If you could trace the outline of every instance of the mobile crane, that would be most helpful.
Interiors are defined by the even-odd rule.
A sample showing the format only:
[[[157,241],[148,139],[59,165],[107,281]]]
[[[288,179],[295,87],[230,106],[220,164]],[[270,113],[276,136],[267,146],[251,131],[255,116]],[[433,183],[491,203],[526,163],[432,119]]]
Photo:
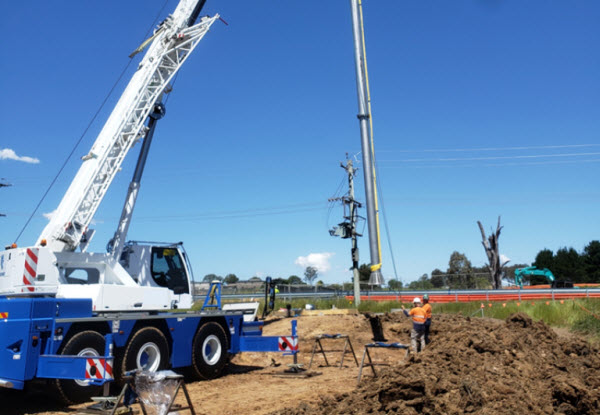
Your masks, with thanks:
[[[180,0],[174,12],[159,25],[152,36],[136,52],[148,45],[148,50],[104,126],[55,212],[34,246],[21,248],[13,244],[0,253],[0,387],[22,389],[29,380],[46,379],[56,387],[65,402],[79,402],[98,394],[103,385],[134,369],[155,370],[189,367],[198,378],[209,379],[218,376],[228,361],[228,355],[244,351],[297,352],[296,322],[292,322],[292,336],[262,337],[261,322],[244,322],[244,311],[223,310],[216,304],[194,313],[168,310],[190,308],[192,304],[193,282],[190,264],[182,244],[125,242],[150,145],[157,121],[166,113],[161,99],[170,89],[170,81],[219,16],[198,18],[206,0]],[[108,245],[108,253],[89,253],[87,249],[94,232],[88,226],[129,150],[138,140],[143,143],[116,232]]]

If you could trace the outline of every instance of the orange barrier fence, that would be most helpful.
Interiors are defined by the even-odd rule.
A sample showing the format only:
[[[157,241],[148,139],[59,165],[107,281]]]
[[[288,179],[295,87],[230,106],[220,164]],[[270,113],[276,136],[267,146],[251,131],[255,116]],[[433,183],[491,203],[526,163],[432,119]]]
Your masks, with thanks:
[[[475,294],[469,293],[435,294],[429,293],[430,303],[468,302],[477,301],[482,301],[486,302],[493,301],[506,301],[515,300],[520,301],[550,299],[552,300],[563,299],[592,298],[600,298],[600,292],[595,291],[596,292],[589,292],[585,290],[579,290],[575,289],[568,292],[563,292],[532,293],[512,290],[509,292],[495,293],[479,293]],[[411,303],[416,294],[397,294],[383,295],[378,293],[373,295],[361,295],[361,301],[397,301],[407,303]],[[354,296],[346,296],[347,300],[352,300]]]
[[[599,288],[600,284],[598,283],[575,283],[577,284],[573,284],[575,288],[576,287],[585,289],[586,288]],[[547,284],[542,284],[538,285],[524,286],[523,289],[552,289],[551,285]],[[502,289],[506,289],[517,290],[520,288],[517,286],[511,286],[509,287],[505,287]]]

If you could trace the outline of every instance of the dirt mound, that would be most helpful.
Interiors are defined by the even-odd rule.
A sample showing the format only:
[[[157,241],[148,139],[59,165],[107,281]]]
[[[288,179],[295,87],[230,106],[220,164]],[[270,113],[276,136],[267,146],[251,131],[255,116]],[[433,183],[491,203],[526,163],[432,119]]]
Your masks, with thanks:
[[[425,351],[417,355],[410,355],[407,361],[395,364],[376,378],[367,377],[354,392],[325,397],[316,405],[303,404],[295,408],[276,411],[273,415],[294,414],[388,414],[392,413],[411,414],[462,414],[466,413],[485,414],[508,414],[521,413],[544,414],[600,414],[600,352],[582,339],[564,339],[557,336],[554,331],[542,322],[534,322],[526,314],[516,313],[504,321],[449,315],[435,316],[432,328],[432,342]],[[389,314],[382,320],[394,337],[407,339],[410,324],[401,315]]]

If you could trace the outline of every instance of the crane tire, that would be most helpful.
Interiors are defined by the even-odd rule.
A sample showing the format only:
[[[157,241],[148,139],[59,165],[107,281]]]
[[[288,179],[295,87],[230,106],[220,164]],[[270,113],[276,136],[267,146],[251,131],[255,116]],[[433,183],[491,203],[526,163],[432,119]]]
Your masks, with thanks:
[[[146,327],[139,330],[135,333],[127,344],[120,360],[120,375],[123,376],[127,371],[136,370],[144,370],[154,372],[169,368],[169,346],[165,335],[158,329],[154,327]]]
[[[105,340],[103,336],[98,332],[89,330],[78,333],[69,339],[60,353],[62,355],[91,356],[104,356]],[[102,386],[92,385],[88,384],[84,381],[80,381],[64,379],[56,379],[54,382],[61,400],[68,404],[82,403],[89,400],[94,396],[100,396],[102,391]]]
[[[227,336],[222,326],[215,322],[207,322],[200,327],[194,336],[192,352],[192,364],[193,374],[200,379],[208,380],[216,378],[220,375],[228,360],[228,345]]]

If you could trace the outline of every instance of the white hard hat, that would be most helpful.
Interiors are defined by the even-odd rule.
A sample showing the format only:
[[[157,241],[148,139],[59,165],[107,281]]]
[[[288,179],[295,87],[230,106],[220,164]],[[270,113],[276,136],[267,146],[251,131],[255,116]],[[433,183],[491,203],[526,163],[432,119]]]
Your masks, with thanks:
[[[413,300],[413,303],[421,303],[421,299],[419,297],[415,297]]]

